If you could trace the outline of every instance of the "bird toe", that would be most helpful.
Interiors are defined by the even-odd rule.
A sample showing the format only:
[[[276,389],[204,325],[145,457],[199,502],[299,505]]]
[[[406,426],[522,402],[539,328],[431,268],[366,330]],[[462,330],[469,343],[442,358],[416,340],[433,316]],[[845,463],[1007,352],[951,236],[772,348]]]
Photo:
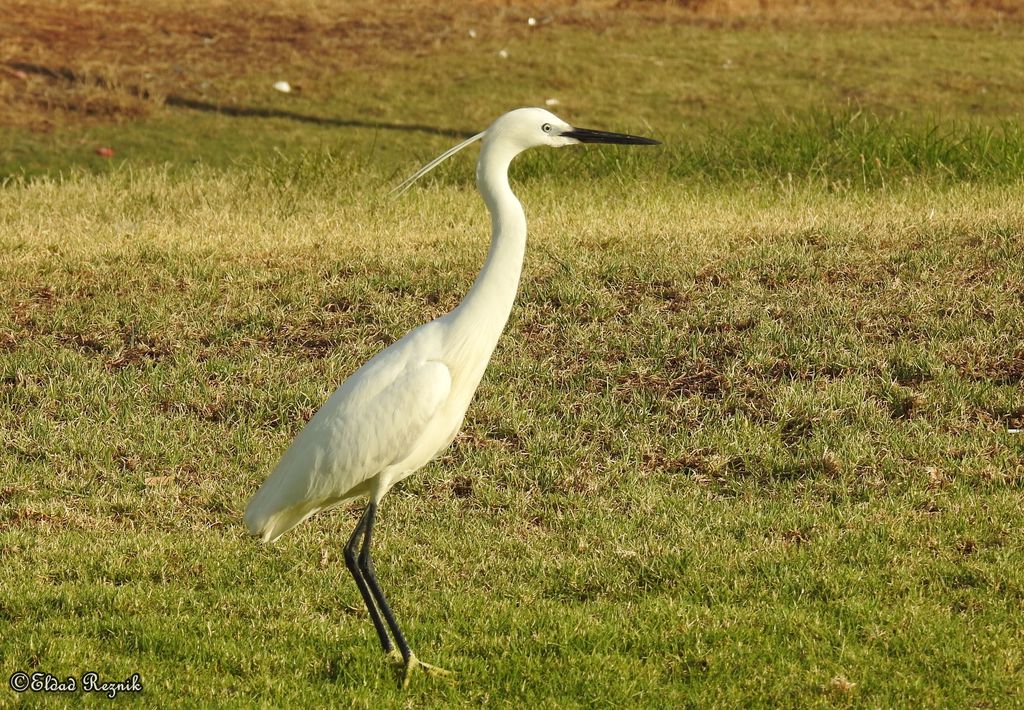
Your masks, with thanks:
[[[451,671],[429,664],[422,662],[413,655],[410,655],[409,659],[404,664],[404,671],[402,675],[401,688],[407,688],[412,676],[415,672],[420,671],[430,676],[437,677],[450,677],[454,675]]]

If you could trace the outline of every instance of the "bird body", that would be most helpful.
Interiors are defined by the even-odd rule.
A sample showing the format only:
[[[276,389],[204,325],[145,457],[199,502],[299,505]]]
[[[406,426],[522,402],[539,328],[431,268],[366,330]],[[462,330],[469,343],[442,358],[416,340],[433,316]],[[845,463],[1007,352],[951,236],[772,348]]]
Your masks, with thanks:
[[[485,162],[484,157],[496,149],[485,138],[477,181],[493,216],[493,239],[487,261],[466,297],[453,311],[415,329],[364,364],[337,389],[302,430],[246,510],[245,523],[250,533],[268,543],[315,513],[366,495],[378,501],[393,485],[422,467],[446,448],[455,437],[511,311],[518,286],[526,243],[525,212],[507,182],[507,167],[514,155],[507,150]]]
[[[415,660],[377,583],[369,552],[377,505],[390,488],[425,465],[447,447],[455,437],[510,314],[519,283],[526,244],[527,228],[524,210],[508,184],[508,169],[513,158],[527,148],[542,145],[556,147],[583,142],[650,144],[652,139],[574,128],[544,109],[528,108],[505,113],[484,132],[451,149],[407,180],[402,190],[451,155],[482,137],[482,147],[477,166],[477,184],[492,218],[492,239],[486,262],[464,299],[450,312],[415,329],[364,364],[336,390],[302,430],[247,507],[243,521],[251,534],[269,543],[314,514],[355,498],[368,497],[370,501],[345,549],[346,563],[360,590],[386,653],[395,653],[387,628],[397,643],[405,669],[405,681],[413,667],[441,671]]]

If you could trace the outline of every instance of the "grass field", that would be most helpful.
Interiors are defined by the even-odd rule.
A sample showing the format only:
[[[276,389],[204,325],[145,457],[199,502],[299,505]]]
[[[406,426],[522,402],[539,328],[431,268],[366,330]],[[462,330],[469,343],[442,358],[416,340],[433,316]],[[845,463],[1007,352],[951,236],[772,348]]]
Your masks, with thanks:
[[[62,3],[31,5],[5,50],[0,96],[10,98],[0,136],[0,427],[7,444],[0,452],[0,669],[115,679],[140,673],[145,691],[120,700],[155,706],[558,707],[1016,707],[1024,696],[1024,436],[1024,224],[1023,24],[996,2],[938,14],[728,16],[728,2],[694,8],[585,2],[528,31],[527,12],[471,1],[423,26],[369,7],[364,46],[330,22],[329,4],[277,2],[228,18],[210,35],[188,33],[210,18],[166,0],[159,42],[42,43]],[[489,221],[471,180],[473,155],[461,157],[396,202],[386,191],[419,164],[511,107],[547,100],[579,125],[656,135],[659,150],[569,149],[523,156],[512,172],[530,221],[530,241],[518,303],[461,433],[448,453],[385,498],[375,552],[380,578],[419,658],[456,671],[453,681],[420,677],[400,692],[340,554],[360,506],[316,517],[267,548],[246,538],[240,520],[246,501],[314,410],[365,358],[460,299],[484,259]],[[54,706],[109,703],[102,695],[17,694],[4,688],[0,705]],[[77,37],[101,36],[105,5],[82,5]],[[161,76],[194,41],[195,82]],[[450,29],[404,53],[396,40],[444,20]],[[304,87],[298,95],[276,95],[268,85],[282,77]],[[205,57],[207,44],[241,52]],[[344,6],[345,23],[361,18],[356,4]]]

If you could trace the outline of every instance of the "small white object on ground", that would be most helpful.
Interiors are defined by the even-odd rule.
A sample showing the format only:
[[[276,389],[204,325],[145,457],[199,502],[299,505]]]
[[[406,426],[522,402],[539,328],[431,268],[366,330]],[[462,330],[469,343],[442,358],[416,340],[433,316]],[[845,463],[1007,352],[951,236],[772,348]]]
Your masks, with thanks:
[[[468,29],[468,34],[470,38],[475,38],[477,37],[477,33],[475,29]]]
[[[527,24],[532,27],[532,26],[536,26],[538,24],[536,19],[534,17],[530,17],[527,21]]]
[[[507,49],[503,49],[498,52],[498,56],[503,59],[507,59],[509,55]]]
[[[278,81],[273,84],[273,88],[278,91],[284,93],[291,93],[292,89],[291,85],[286,81]]]
[[[545,105],[550,107],[552,106],[556,106],[560,104],[560,101],[556,98],[549,98],[544,101]]]

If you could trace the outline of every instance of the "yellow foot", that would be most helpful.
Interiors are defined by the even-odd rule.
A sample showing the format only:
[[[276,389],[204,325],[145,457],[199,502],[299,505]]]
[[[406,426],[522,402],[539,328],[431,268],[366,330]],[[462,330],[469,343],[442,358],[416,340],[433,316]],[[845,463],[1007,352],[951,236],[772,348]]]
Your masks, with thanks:
[[[417,670],[421,671],[430,676],[439,677],[449,677],[453,675],[451,671],[420,661],[412,654],[406,663],[398,650],[392,650],[388,655],[388,659],[398,667],[401,673],[401,686],[403,689],[408,687],[411,677]]]

